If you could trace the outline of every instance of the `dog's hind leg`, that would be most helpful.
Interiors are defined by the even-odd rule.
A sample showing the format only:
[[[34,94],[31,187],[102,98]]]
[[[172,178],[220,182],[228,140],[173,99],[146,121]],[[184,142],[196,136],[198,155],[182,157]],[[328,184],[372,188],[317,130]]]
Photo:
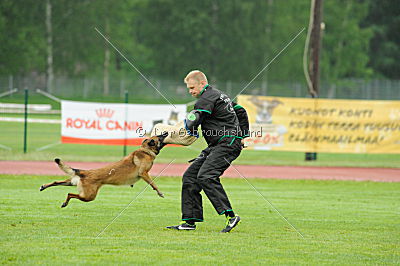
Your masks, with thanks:
[[[96,195],[92,196],[81,196],[81,194],[68,193],[66,201],[62,204],[61,208],[63,208],[67,206],[70,200],[70,199],[75,198],[85,202],[89,202],[95,199]]]
[[[147,172],[140,174],[140,177],[142,177],[142,179],[148,183],[153,189],[154,190],[156,190],[158,195],[161,197],[164,197],[164,195],[158,188]]]
[[[58,185],[67,186],[76,186],[82,176],[83,178],[84,176],[81,172],[81,170],[72,168],[64,164],[60,159],[56,158],[55,161],[58,164],[59,168],[72,177],[63,181],[57,181],[47,184],[45,184],[40,187],[40,191],[42,191],[47,188],[53,186],[60,186]]]
[[[67,179],[63,181],[55,181],[51,183],[45,184],[40,187],[40,191],[42,191],[47,188],[49,187],[56,186],[61,186],[59,185],[66,186],[73,186],[72,181],[71,183],[71,179]]]
[[[68,193],[66,201],[63,203],[61,207],[63,208],[67,206],[70,200],[70,199],[75,198],[85,202],[89,202],[94,200],[96,198],[100,185],[94,185],[92,184],[90,185],[79,182],[77,185],[80,193],[79,194],[69,193]]]
[[[63,208],[67,206],[71,198],[76,198],[80,200],[82,200],[82,199],[79,194],[69,193],[68,193],[66,201],[62,204],[61,208]]]

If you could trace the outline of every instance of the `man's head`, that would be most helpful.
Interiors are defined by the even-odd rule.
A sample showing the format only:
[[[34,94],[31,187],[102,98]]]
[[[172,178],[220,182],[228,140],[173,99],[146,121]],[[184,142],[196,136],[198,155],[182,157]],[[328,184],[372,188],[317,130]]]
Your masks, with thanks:
[[[184,81],[187,85],[188,90],[189,88],[189,93],[194,97],[198,98],[200,95],[200,93],[204,87],[208,84],[207,78],[204,73],[198,70],[194,70],[190,72],[189,72],[185,78]]]

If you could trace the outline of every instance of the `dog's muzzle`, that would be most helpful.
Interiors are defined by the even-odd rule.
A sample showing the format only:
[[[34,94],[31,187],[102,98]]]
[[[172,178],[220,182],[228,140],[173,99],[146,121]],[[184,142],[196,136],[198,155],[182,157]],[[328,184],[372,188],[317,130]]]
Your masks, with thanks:
[[[163,148],[166,144],[167,143],[164,143],[165,138],[168,136],[168,132],[165,132],[161,135],[157,135],[158,138],[160,142],[159,149]]]

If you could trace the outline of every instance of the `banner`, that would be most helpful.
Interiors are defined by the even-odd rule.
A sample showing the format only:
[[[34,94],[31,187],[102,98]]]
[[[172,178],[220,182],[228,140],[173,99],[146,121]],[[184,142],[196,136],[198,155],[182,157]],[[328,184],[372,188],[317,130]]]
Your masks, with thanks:
[[[176,109],[172,106],[168,104],[131,104],[109,103],[77,102],[78,101],[61,101],[62,120],[61,139],[63,143],[97,144],[116,145],[140,145],[145,135],[149,135],[154,125],[158,123],[162,123],[172,125],[184,119],[186,114],[186,105],[175,105]]]
[[[260,96],[240,95],[237,102],[247,110],[249,118],[251,133],[251,137],[246,139],[246,144],[255,149],[312,152],[349,153],[391,153],[400,154],[400,101],[341,100],[273,97]]]

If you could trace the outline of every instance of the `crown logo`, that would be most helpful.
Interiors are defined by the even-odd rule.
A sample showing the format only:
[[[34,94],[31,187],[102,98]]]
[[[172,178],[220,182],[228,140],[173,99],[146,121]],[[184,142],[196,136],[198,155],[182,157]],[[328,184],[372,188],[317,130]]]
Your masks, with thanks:
[[[113,115],[115,111],[110,109],[105,108],[101,108],[96,110],[96,113],[99,118],[103,118],[103,117],[107,118],[111,118]]]

